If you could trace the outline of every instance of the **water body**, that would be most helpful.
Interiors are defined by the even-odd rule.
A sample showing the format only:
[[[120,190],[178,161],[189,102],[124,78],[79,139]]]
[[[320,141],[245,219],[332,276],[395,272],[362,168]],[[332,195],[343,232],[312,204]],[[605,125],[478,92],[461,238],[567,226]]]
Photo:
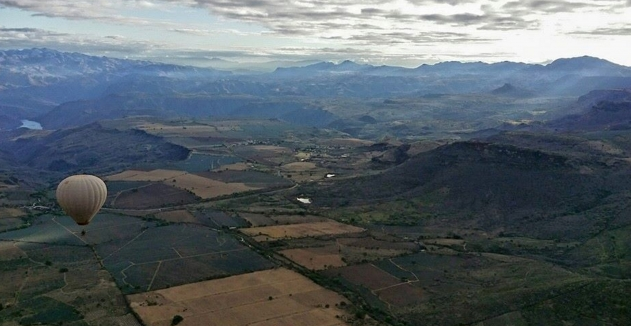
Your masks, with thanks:
[[[40,123],[35,121],[27,120],[21,120],[22,124],[19,128],[24,128],[36,130],[41,130],[43,129]]]

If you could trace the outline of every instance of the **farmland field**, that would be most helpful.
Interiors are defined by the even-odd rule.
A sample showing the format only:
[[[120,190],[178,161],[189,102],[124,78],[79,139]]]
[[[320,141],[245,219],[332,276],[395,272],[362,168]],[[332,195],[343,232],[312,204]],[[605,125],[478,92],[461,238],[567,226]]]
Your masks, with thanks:
[[[193,215],[186,210],[176,210],[172,211],[161,212],[154,215],[156,218],[170,222],[179,223],[194,223],[197,221]]]
[[[292,162],[294,163],[289,163],[284,165],[281,167],[283,171],[292,172],[308,171],[317,169],[315,163],[311,162]]]
[[[19,209],[11,208],[0,208],[0,232],[17,228],[23,225],[24,223],[20,217],[25,215],[23,211]]]
[[[195,213],[195,217],[200,221],[203,221],[203,224],[213,227],[217,227],[221,228],[228,227],[245,227],[249,224],[242,218],[234,214],[229,215],[223,212],[210,209],[204,209]]]
[[[254,227],[266,226],[275,224],[275,222],[270,216],[262,215],[264,214],[248,213],[243,212],[239,213],[239,215],[248,222]]]
[[[20,217],[26,215],[23,210],[15,208],[0,208],[0,219],[5,218],[13,218]]]
[[[148,226],[130,234],[114,243],[106,242],[96,245],[96,250],[103,259],[103,263],[126,293],[156,289],[213,278],[237,274],[249,271],[270,268],[272,264],[240,243],[232,237],[201,226],[183,224],[158,227]]]
[[[344,297],[317,285],[303,276],[287,269],[279,268],[186,285],[128,296],[132,308],[148,326],[168,326],[175,315],[181,315],[183,319],[180,325],[237,326],[253,325],[260,326],[325,326],[347,325],[335,316],[345,315],[344,311],[336,307],[340,302],[345,301]]]
[[[381,260],[373,263],[329,269],[321,273],[333,277],[341,276],[345,281],[358,286],[357,290],[362,294],[361,286],[371,291],[363,293],[368,301],[378,299],[385,303],[393,313],[412,325],[439,324],[457,324],[464,320],[484,320],[520,309],[525,306],[536,305],[536,309],[547,309],[546,298],[557,298],[559,294],[577,291],[591,283],[585,276],[547,264],[524,258],[494,254],[454,256],[419,253],[411,255]],[[555,287],[555,294],[543,289],[543,284]]]
[[[242,232],[248,235],[255,236],[257,235],[272,239],[293,238],[298,238],[316,236],[341,234],[362,232],[364,229],[350,225],[341,223],[335,221],[329,220],[330,221],[307,223],[285,225],[269,226],[257,227],[241,229]]]
[[[36,325],[40,324],[51,325],[140,325],[130,313],[123,296],[108,273],[99,267],[99,263],[92,250],[77,239],[75,235],[53,221],[49,217],[37,219],[31,227],[1,234],[4,240],[0,241],[0,303],[4,309],[0,309],[0,325]],[[66,236],[75,239],[69,241]]]
[[[259,189],[254,187],[249,187],[242,183],[226,183],[191,174],[185,174],[165,181],[166,182],[176,187],[188,190],[192,192],[196,195],[204,199],[212,198],[230,194]]]
[[[192,153],[188,159],[166,165],[160,165],[161,168],[180,170],[192,173],[207,171],[221,168],[222,166],[240,163],[243,160],[238,157],[226,155],[217,155],[197,153]]]
[[[158,169],[149,171],[128,170],[117,174],[105,177],[106,180],[113,181],[145,181],[162,182],[166,185],[175,187],[190,191],[201,198],[206,199],[246,191],[259,189],[256,187],[251,187],[239,182],[227,183],[213,180],[183,171]],[[166,204],[178,203],[182,199],[185,203],[192,203],[186,198],[180,198],[169,200],[168,198],[164,198]],[[136,208],[159,207],[157,206],[149,206],[145,204],[141,207]],[[121,203],[114,207],[125,208],[131,208],[126,206],[121,206]],[[130,196],[129,191],[124,193],[126,196]],[[139,193],[144,188],[137,188]],[[148,187],[156,187],[156,185],[152,185]],[[163,186],[160,190],[166,190]],[[113,202],[119,202],[118,198]],[[150,189],[156,191],[155,189]]]
[[[256,145],[252,146],[239,146],[234,149],[235,154],[251,161],[267,165],[278,165],[293,159],[293,151],[290,149],[285,147],[268,145]]]
[[[13,243],[43,246],[40,250],[29,254],[29,258],[38,261],[49,261],[71,265],[95,258],[94,252],[125,294],[166,287],[258,270],[272,268],[274,265],[232,237],[222,232],[191,224],[165,225],[156,221],[114,214],[98,214],[88,226],[78,226],[70,217],[45,215],[34,220],[30,227],[10,232],[0,233],[0,244]],[[0,254],[17,259],[24,259],[24,254],[19,250],[3,244]],[[87,249],[88,256],[73,253]]]
[[[331,246],[327,247],[307,248],[288,249],[279,252],[293,261],[309,269],[316,270],[320,270],[335,267],[345,266],[347,264],[342,260],[342,256],[338,252],[338,248],[335,246]]]
[[[158,170],[144,171],[129,170],[116,174],[105,177],[106,180],[117,181],[155,181],[163,182],[167,185],[187,190],[204,199],[233,194],[234,193],[258,189],[238,182],[229,183],[213,180],[196,175],[187,172],[175,170]],[[178,200],[166,200],[167,203],[176,203],[184,198],[178,198]],[[123,207],[118,203],[118,207]],[[143,208],[150,207],[145,205]],[[187,200],[186,203],[191,203]]]
[[[196,196],[184,190],[180,189],[165,184],[158,183],[126,191],[121,193],[115,198],[110,201],[109,205],[115,208],[130,209],[143,209],[167,206],[172,205],[178,205],[194,203],[199,199]]]
[[[345,267],[335,271],[353,284],[364,286],[369,289],[374,291],[377,290],[390,287],[401,283],[400,279],[399,279],[376,266],[371,264],[365,264],[359,265]]]
[[[104,177],[103,180],[114,181],[163,181],[177,177],[186,174],[186,172],[177,170],[156,169],[156,170],[147,171],[131,170],[127,170],[120,173]]]
[[[293,183],[287,179],[274,175],[257,171],[218,171],[214,172],[201,172],[196,174],[203,177],[228,183],[232,183],[236,182],[246,184],[244,185],[257,188],[284,187],[291,186]]]

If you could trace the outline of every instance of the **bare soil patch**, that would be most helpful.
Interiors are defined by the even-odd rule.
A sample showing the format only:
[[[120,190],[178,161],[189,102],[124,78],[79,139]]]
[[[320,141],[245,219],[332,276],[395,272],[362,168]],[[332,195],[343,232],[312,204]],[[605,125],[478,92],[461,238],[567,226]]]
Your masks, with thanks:
[[[347,265],[342,259],[335,246],[328,246],[330,247],[286,249],[279,252],[293,261],[307,268],[314,270],[321,270],[333,267],[339,267]]]
[[[266,226],[275,224],[275,221],[270,217],[261,214],[249,213],[244,213],[242,212],[238,215],[243,218],[247,221],[254,227]]]
[[[333,235],[338,234],[355,233],[364,231],[364,229],[335,221],[329,220],[330,221],[296,224],[258,227],[242,229],[241,231],[250,236],[261,235],[267,236],[271,239],[294,238],[300,238],[312,236]]]
[[[172,211],[162,212],[154,215],[156,216],[154,217],[171,222],[180,223],[194,223],[198,221],[191,213],[186,210],[176,210]]]
[[[148,326],[169,325],[174,315],[179,315],[183,317],[182,325],[211,325],[234,326],[256,325],[260,326],[273,325],[285,326],[306,325],[317,326],[344,325],[336,316],[345,315],[343,311],[334,306],[345,299],[343,297],[319,286],[303,276],[287,269],[279,268],[214,280],[184,285],[161,290],[127,296],[132,308]]]
[[[317,169],[316,164],[312,162],[292,162],[294,163],[289,163],[282,166],[281,165],[281,169],[284,171],[290,172],[303,171],[308,171]]]
[[[398,285],[384,289],[379,291],[375,291],[380,299],[394,306],[403,307],[417,305],[423,302],[426,298],[424,295],[423,290],[420,288],[408,283],[404,283],[399,285]]]
[[[20,209],[16,208],[0,208],[0,218],[13,218],[20,217],[26,215],[24,211]]]
[[[187,173],[183,171],[173,170],[168,170],[158,169],[156,170],[147,171],[131,170],[127,170],[117,174],[108,176],[104,178],[104,180],[113,181],[164,181],[168,179],[172,179]]]
[[[399,279],[379,268],[371,264],[364,264],[362,265],[349,266],[336,270],[343,277],[352,283],[364,286],[374,291],[387,288],[401,283],[400,279]]]
[[[112,205],[114,208],[135,209],[143,209],[173,205],[189,204],[197,201],[197,197],[189,192],[159,183],[133,190],[124,192],[120,194]]]

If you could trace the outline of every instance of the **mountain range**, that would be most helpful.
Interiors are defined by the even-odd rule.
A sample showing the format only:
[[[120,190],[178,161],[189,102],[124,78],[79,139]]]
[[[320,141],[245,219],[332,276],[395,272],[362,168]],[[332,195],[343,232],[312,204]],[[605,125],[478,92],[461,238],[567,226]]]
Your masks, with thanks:
[[[306,125],[323,126],[337,119],[323,105],[313,104],[320,99],[356,99],[367,103],[375,99],[420,98],[437,94],[465,94],[480,93],[512,98],[577,97],[596,89],[631,88],[631,68],[593,57],[558,59],[546,65],[509,62],[490,63],[454,61],[409,68],[360,64],[348,60],[340,63],[321,62],[299,67],[279,68],[270,73],[234,74],[228,71],[86,55],[78,53],[67,53],[48,49],[0,50],[0,117],[4,118],[0,128],[9,129],[18,127],[22,119],[41,120],[44,127],[55,128],[93,122],[101,119],[160,112],[161,116],[189,116],[193,117],[230,116],[286,119],[298,122],[308,121]],[[68,117],[77,114],[76,123],[67,121],[55,122]],[[292,102],[294,106],[278,105],[280,96],[283,103]]]

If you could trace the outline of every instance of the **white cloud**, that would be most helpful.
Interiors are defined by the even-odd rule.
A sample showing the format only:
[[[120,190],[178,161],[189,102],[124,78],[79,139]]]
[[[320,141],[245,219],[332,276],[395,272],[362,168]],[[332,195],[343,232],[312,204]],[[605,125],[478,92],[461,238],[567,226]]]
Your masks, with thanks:
[[[134,51],[139,54],[148,51],[176,51],[184,45],[192,52],[219,51],[245,56],[266,55],[286,55],[287,44],[295,43],[300,56],[339,55],[321,49],[353,49],[346,54],[352,59],[352,55],[378,59],[410,56],[427,58],[430,54],[447,57],[460,53],[465,58],[496,52],[498,59],[532,60],[521,56],[519,49],[502,48],[508,44],[519,44],[518,35],[526,33],[529,40],[542,40],[542,52],[559,53],[547,48],[556,44],[552,40],[590,36],[629,37],[626,21],[631,13],[630,0],[581,0],[563,1],[541,0],[362,0],[156,0],[0,0],[0,7],[18,8],[33,15],[73,21],[93,21],[117,27],[115,34],[125,38],[108,38],[86,35],[54,35],[55,25],[32,40],[24,40],[25,33],[5,31],[3,47],[33,44],[57,44],[68,47],[74,41],[74,47],[120,48],[121,52]],[[141,28],[164,33],[160,39],[138,37],[138,33],[124,33],[120,27]],[[203,10],[207,15],[208,21],[187,21],[184,11],[199,13]],[[162,12],[165,15],[141,15],[145,11]],[[26,22],[20,26],[11,25],[12,29],[33,27]],[[585,49],[590,49],[589,43],[585,43]],[[573,50],[581,51],[576,44]],[[170,57],[179,55],[169,52]]]

